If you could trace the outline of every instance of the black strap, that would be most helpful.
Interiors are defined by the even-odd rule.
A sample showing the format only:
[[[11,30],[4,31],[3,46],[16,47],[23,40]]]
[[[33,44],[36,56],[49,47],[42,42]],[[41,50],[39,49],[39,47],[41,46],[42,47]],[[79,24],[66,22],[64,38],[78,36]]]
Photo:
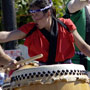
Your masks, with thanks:
[[[69,28],[60,20],[58,18],[57,21],[69,32],[70,32]]]
[[[33,32],[37,30],[37,27],[35,25],[32,29],[33,30],[29,30],[31,31],[26,35],[25,39],[26,38],[32,34]]]
[[[58,30],[58,26],[57,22],[53,17],[52,22],[50,33],[50,37],[49,50],[48,59],[46,63],[46,64],[51,65],[51,64],[55,64],[56,53],[57,43]]]

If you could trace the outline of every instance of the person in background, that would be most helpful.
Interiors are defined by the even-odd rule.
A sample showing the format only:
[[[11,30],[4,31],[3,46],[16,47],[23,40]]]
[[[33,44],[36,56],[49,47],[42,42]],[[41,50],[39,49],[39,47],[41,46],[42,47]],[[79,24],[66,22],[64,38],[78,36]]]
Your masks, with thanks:
[[[68,5],[67,3],[66,15],[65,13],[64,18],[69,18],[73,21],[77,28],[77,30],[82,38],[86,41],[86,43],[90,45],[90,0],[83,0],[85,1],[81,0],[69,0]],[[76,45],[75,48],[75,52],[76,50],[75,55],[72,59],[73,63],[77,63],[82,64],[85,66],[86,70],[90,70],[89,65],[88,65],[90,62],[90,57],[85,56],[77,47]]]
[[[33,22],[30,22],[20,27],[16,30],[8,31],[9,32],[5,31],[0,32],[0,43],[8,42],[11,41],[25,38],[24,46],[25,44],[28,48],[28,53],[30,57],[40,54],[43,54],[43,57],[39,59],[36,60],[39,61],[40,64],[48,64],[46,65],[56,64],[61,63],[59,64],[68,63],[72,63],[71,60],[75,53],[74,42],[80,50],[81,51],[85,54],[85,55],[90,56],[90,47],[81,37],[78,33],[76,27],[70,19],[58,18],[56,18],[56,12],[54,6],[53,8],[53,4],[52,0],[31,0],[30,3],[29,9],[28,11],[31,16],[33,20]],[[66,25],[67,27],[67,28],[65,27]]]

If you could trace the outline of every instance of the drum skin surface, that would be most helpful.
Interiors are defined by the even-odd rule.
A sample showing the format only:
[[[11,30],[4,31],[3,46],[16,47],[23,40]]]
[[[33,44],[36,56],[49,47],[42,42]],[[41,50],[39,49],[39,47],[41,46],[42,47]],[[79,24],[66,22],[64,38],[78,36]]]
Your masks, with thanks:
[[[49,84],[45,84],[41,85],[43,84],[37,84],[28,86],[24,87],[26,86],[17,88],[13,89],[15,90],[90,90],[90,88],[88,84],[87,83],[79,82],[80,81],[74,82],[66,82],[62,81],[59,81],[55,82],[51,84],[47,85]]]
[[[58,65],[53,65],[35,66],[35,67],[27,65],[14,72],[11,77],[11,79],[9,87],[8,86],[7,88],[5,84],[3,87],[3,90],[8,90],[8,88],[10,88],[10,90],[90,90],[89,81],[89,79],[86,73],[84,66],[75,64],[62,64]]]

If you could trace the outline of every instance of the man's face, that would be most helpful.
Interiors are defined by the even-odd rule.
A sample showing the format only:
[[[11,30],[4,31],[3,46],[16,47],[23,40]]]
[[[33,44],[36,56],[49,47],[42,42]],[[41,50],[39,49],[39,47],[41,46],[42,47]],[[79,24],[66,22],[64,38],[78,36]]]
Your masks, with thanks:
[[[31,13],[29,14],[33,17],[32,18],[36,24],[39,29],[40,29],[44,28],[47,22],[47,18],[48,18],[46,13],[44,13],[41,11],[33,13]],[[36,10],[41,8],[33,7],[35,8],[31,8],[31,10]]]

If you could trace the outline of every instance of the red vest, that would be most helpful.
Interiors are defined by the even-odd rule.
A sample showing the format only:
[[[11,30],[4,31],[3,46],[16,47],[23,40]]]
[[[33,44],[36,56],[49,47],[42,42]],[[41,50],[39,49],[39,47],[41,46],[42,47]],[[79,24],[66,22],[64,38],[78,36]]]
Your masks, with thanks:
[[[73,57],[75,52],[74,47],[74,39],[72,33],[69,32],[63,27],[59,24],[58,25],[59,30],[58,33],[57,44],[56,57],[55,61],[58,62],[63,61],[65,60]],[[48,61],[48,59],[49,43],[45,36],[41,33],[39,29],[38,29],[31,34],[33,35],[28,36],[25,41],[24,44],[25,45],[28,47],[28,52],[29,56],[32,56],[30,57],[37,55],[37,54],[41,54],[41,53],[43,54],[43,58],[37,60],[39,61],[46,62],[47,59]],[[35,24],[36,23],[29,23],[27,24],[26,24],[19,28],[19,30],[20,30],[27,34],[31,29],[32,31],[32,29]],[[60,18],[60,20],[64,22],[67,26],[69,29],[70,30],[76,30],[76,27],[70,19],[66,19]]]

